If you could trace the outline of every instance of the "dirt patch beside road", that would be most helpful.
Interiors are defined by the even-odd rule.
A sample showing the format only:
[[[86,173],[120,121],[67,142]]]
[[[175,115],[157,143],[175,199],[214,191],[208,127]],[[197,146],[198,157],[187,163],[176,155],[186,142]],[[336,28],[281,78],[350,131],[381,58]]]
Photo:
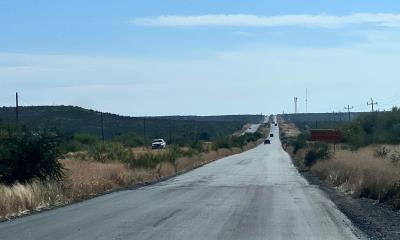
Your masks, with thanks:
[[[294,123],[288,123],[283,121],[283,119],[278,119],[280,131],[286,135],[284,136],[290,137],[294,137],[298,136],[301,132],[300,131],[295,125]]]

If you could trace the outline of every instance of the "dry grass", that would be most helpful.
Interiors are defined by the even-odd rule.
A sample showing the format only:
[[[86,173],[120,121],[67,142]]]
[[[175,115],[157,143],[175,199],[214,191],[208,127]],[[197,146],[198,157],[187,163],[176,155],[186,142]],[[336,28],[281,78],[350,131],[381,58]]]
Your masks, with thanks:
[[[397,208],[400,208],[400,166],[388,159],[378,158],[373,155],[377,146],[370,146],[354,152],[348,150],[340,149],[336,151],[331,159],[317,162],[311,169],[313,172],[321,178],[337,186],[344,191],[346,191],[362,197],[368,197],[379,200],[381,202],[389,202]]]
[[[280,121],[279,127],[282,133],[283,132],[288,137],[296,137],[301,134],[300,130],[296,127],[294,123],[286,123],[282,121]]]
[[[28,211],[35,210],[51,206],[63,204],[67,203],[68,201],[63,194],[61,184],[54,182],[49,182],[47,183],[35,181],[35,182],[28,184],[23,184],[17,183],[11,186],[0,185],[0,218],[5,217],[10,217],[22,214]]]
[[[155,168],[157,168],[158,176],[158,178],[161,178],[175,175],[176,174],[176,170],[174,165],[172,163],[168,162],[162,162]]]
[[[124,164],[116,162],[103,163],[92,161],[70,160],[63,160],[62,163],[66,170],[66,176],[64,183],[65,194],[70,198],[75,200],[87,198],[89,196],[95,195],[99,193],[136,183],[150,181],[154,179],[156,174],[154,170],[134,169],[128,169]]]
[[[176,171],[179,172],[184,172],[194,168],[197,166],[199,158],[198,156],[194,157],[182,157],[175,160]]]
[[[155,181],[163,177],[172,176],[179,172],[183,172],[188,171],[196,167],[230,155],[242,152],[241,148],[235,148],[231,149],[220,149],[217,151],[208,151],[195,156],[178,158],[173,165],[171,162],[166,161],[159,163],[154,169],[129,168],[125,165],[117,161],[112,161],[103,163],[90,160],[85,152],[81,152],[67,155],[61,162],[66,171],[65,179],[62,183],[51,182],[47,183],[35,181],[30,184],[16,184],[12,186],[8,186],[0,185],[0,219],[21,214],[30,210],[35,210],[56,205],[61,205],[80,200],[108,191],[128,186],[134,184]],[[249,149],[256,146],[256,144],[249,144],[244,149]],[[161,154],[162,151],[151,151],[155,154]],[[147,151],[144,149],[136,149],[136,151]]]

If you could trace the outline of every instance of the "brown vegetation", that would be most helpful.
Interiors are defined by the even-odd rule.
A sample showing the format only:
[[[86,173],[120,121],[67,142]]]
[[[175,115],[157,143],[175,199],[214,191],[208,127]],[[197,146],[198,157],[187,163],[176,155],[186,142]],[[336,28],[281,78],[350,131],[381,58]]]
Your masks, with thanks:
[[[111,161],[101,162],[95,161],[89,157],[87,153],[81,152],[68,154],[64,159],[60,161],[65,169],[65,178],[61,183],[53,182],[48,183],[36,181],[29,184],[17,184],[10,186],[0,185],[0,218],[10,217],[23,214],[33,210],[37,210],[56,205],[63,205],[95,196],[101,193],[121,188],[140,183],[151,182],[156,181],[164,177],[174,176],[178,173],[185,172],[197,167],[227,156],[241,152],[255,147],[258,143],[248,143],[243,149],[238,148],[226,149],[219,149],[216,151],[209,151],[188,157],[181,157],[172,162],[166,160],[161,162],[154,168],[131,168],[119,161]],[[149,151],[146,149],[134,149],[133,152],[148,153],[159,155],[164,153],[164,151]]]
[[[282,120],[281,119],[279,126],[281,132],[285,134],[285,136],[290,137],[297,137],[301,133],[299,129],[296,127],[294,123],[287,123]]]
[[[100,163],[100,162],[76,160],[61,160],[66,170],[66,176],[63,183],[64,191],[65,195],[70,199],[75,200],[84,199],[99,193],[133,184],[152,180],[155,174],[154,170],[132,169],[127,168],[124,164],[117,162]]]
[[[333,184],[343,190],[361,197],[368,197],[379,200],[381,202],[390,202],[395,208],[400,208],[400,165],[388,157],[377,157],[376,152],[377,146],[369,146],[356,151],[352,151],[344,149],[337,150],[329,160],[318,161],[310,170],[321,178]],[[400,147],[387,147],[390,149],[395,149]]]
[[[306,162],[307,154],[310,152],[312,144],[307,143],[295,152],[293,144],[285,144],[285,149],[292,157],[294,164],[301,170],[310,170],[321,179],[326,181],[337,187],[340,190],[358,197],[365,197],[374,199],[391,204],[395,209],[400,209],[400,145],[372,145],[353,151],[346,145],[337,145],[335,152],[332,145],[330,145],[329,153],[327,159],[317,159],[313,165],[307,166]],[[287,137],[296,131],[297,127],[293,126],[289,127],[285,124],[281,124],[281,128],[284,133],[283,135]]]
[[[54,182],[42,182],[36,181],[29,184],[22,184],[18,183],[11,186],[0,185],[0,217],[10,217],[23,214],[28,211],[32,210],[45,208],[51,206],[64,204],[68,202],[64,195],[62,190],[62,186],[58,183]]]

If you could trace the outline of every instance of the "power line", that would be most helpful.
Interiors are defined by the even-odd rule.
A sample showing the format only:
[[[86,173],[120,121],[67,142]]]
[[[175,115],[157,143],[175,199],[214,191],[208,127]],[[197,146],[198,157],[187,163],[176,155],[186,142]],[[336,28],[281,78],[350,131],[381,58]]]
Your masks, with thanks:
[[[371,102],[367,102],[367,106],[371,106],[372,110],[373,113],[374,111],[374,106],[379,104],[377,103],[379,102],[374,102],[373,98],[371,96]]]
[[[344,108],[344,109],[348,111],[348,120],[351,121],[351,117],[350,110],[354,108],[353,105],[351,108],[350,105],[348,105],[348,106]]]

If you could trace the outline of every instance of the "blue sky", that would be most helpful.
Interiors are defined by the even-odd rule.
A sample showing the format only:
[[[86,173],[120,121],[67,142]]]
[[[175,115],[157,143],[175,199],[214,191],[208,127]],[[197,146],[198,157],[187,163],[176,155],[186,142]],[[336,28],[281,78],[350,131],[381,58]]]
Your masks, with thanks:
[[[15,90],[21,93],[23,105],[49,105],[54,104],[75,105],[128,115],[147,115],[192,114],[277,113],[293,111],[293,96],[300,97],[300,111],[305,111],[305,88],[309,89],[309,110],[319,112],[342,111],[345,104],[353,105],[358,112],[368,110],[366,103],[372,96],[380,103],[379,108],[384,109],[400,103],[399,63],[400,59],[400,2],[394,1],[325,0],[321,1],[288,0],[272,1],[227,0],[121,1],[0,1],[0,105],[11,105]]]

